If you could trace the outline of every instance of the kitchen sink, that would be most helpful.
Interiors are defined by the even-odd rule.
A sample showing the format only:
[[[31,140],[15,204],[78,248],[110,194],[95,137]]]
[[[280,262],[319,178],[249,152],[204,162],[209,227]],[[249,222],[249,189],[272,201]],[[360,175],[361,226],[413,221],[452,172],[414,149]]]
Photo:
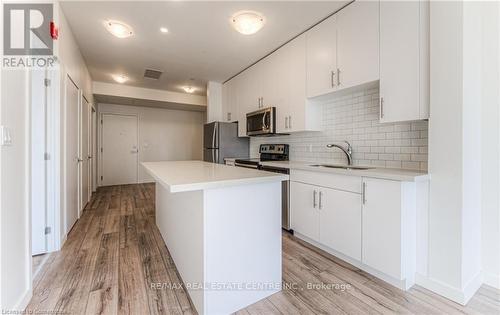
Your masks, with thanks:
[[[310,165],[308,166],[315,167],[319,167],[332,168],[350,170],[364,170],[373,169],[373,167],[355,166],[340,165],[324,164],[313,164],[315,165]]]

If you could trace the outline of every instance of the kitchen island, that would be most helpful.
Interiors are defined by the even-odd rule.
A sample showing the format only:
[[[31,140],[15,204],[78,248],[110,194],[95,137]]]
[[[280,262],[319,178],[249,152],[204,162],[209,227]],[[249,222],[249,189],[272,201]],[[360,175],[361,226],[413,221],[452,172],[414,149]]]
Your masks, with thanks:
[[[288,179],[288,175],[279,174],[198,161],[164,161],[141,163],[156,182],[156,223],[172,257],[191,299],[199,314],[230,314],[281,290],[282,273],[281,268],[281,181]]]

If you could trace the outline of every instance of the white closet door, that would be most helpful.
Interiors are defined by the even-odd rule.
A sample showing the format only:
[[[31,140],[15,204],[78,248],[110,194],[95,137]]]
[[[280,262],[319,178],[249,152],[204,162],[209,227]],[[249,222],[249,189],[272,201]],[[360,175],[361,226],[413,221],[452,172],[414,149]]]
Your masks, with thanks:
[[[78,218],[79,214],[79,162],[80,158],[79,151],[79,123],[80,101],[79,89],[68,76],[66,79],[65,89],[66,87],[66,99],[65,103],[66,107],[65,139],[66,149],[65,159],[66,179],[65,187],[66,203],[66,219],[65,232],[68,233]]]
[[[138,177],[138,120],[137,116],[127,115],[103,114],[102,117],[102,164],[101,185],[105,186],[137,183]]]

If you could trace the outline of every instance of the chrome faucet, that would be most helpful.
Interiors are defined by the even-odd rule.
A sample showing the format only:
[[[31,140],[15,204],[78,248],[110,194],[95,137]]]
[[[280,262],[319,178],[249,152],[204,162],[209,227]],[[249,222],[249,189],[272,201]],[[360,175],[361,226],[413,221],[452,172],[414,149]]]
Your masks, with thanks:
[[[327,144],[326,146],[329,148],[333,148],[335,147],[340,149],[344,152],[346,156],[348,161],[348,165],[352,165],[353,164],[352,155],[352,148],[351,144],[347,141],[343,141],[347,144],[347,148],[337,144]]]

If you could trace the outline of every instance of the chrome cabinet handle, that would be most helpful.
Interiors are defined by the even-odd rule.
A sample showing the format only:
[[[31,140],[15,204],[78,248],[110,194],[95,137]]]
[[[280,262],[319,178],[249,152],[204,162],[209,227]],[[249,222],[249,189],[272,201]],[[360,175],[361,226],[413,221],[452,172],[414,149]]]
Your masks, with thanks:
[[[380,114],[381,118],[384,118],[384,99],[382,96],[380,99]]]
[[[335,75],[335,71],[332,70],[331,73],[331,87],[335,87],[334,79]]]
[[[313,208],[316,208],[317,205],[316,201],[317,191],[315,190],[313,190]]]
[[[227,120],[230,121],[231,119],[231,114],[229,111],[227,114]]]
[[[77,157],[75,158],[77,163],[79,163],[83,162],[83,159],[79,158],[81,157]]]
[[[288,126],[288,117],[285,117],[285,129],[286,129],[290,128]]]
[[[340,86],[341,82],[340,84],[340,71],[341,73],[340,69],[337,68],[337,86]]]
[[[288,121],[288,125],[290,130],[292,127],[292,122],[291,124],[292,120],[292,116],[289,116]]]
[[[366,202],[366,184],[364,181],[362,184],[362,200],[363,206]]]
[[[318,207],[321,211],[322,207],[322,196],[323,194],[321,190],[319,193],[319,203]]]

